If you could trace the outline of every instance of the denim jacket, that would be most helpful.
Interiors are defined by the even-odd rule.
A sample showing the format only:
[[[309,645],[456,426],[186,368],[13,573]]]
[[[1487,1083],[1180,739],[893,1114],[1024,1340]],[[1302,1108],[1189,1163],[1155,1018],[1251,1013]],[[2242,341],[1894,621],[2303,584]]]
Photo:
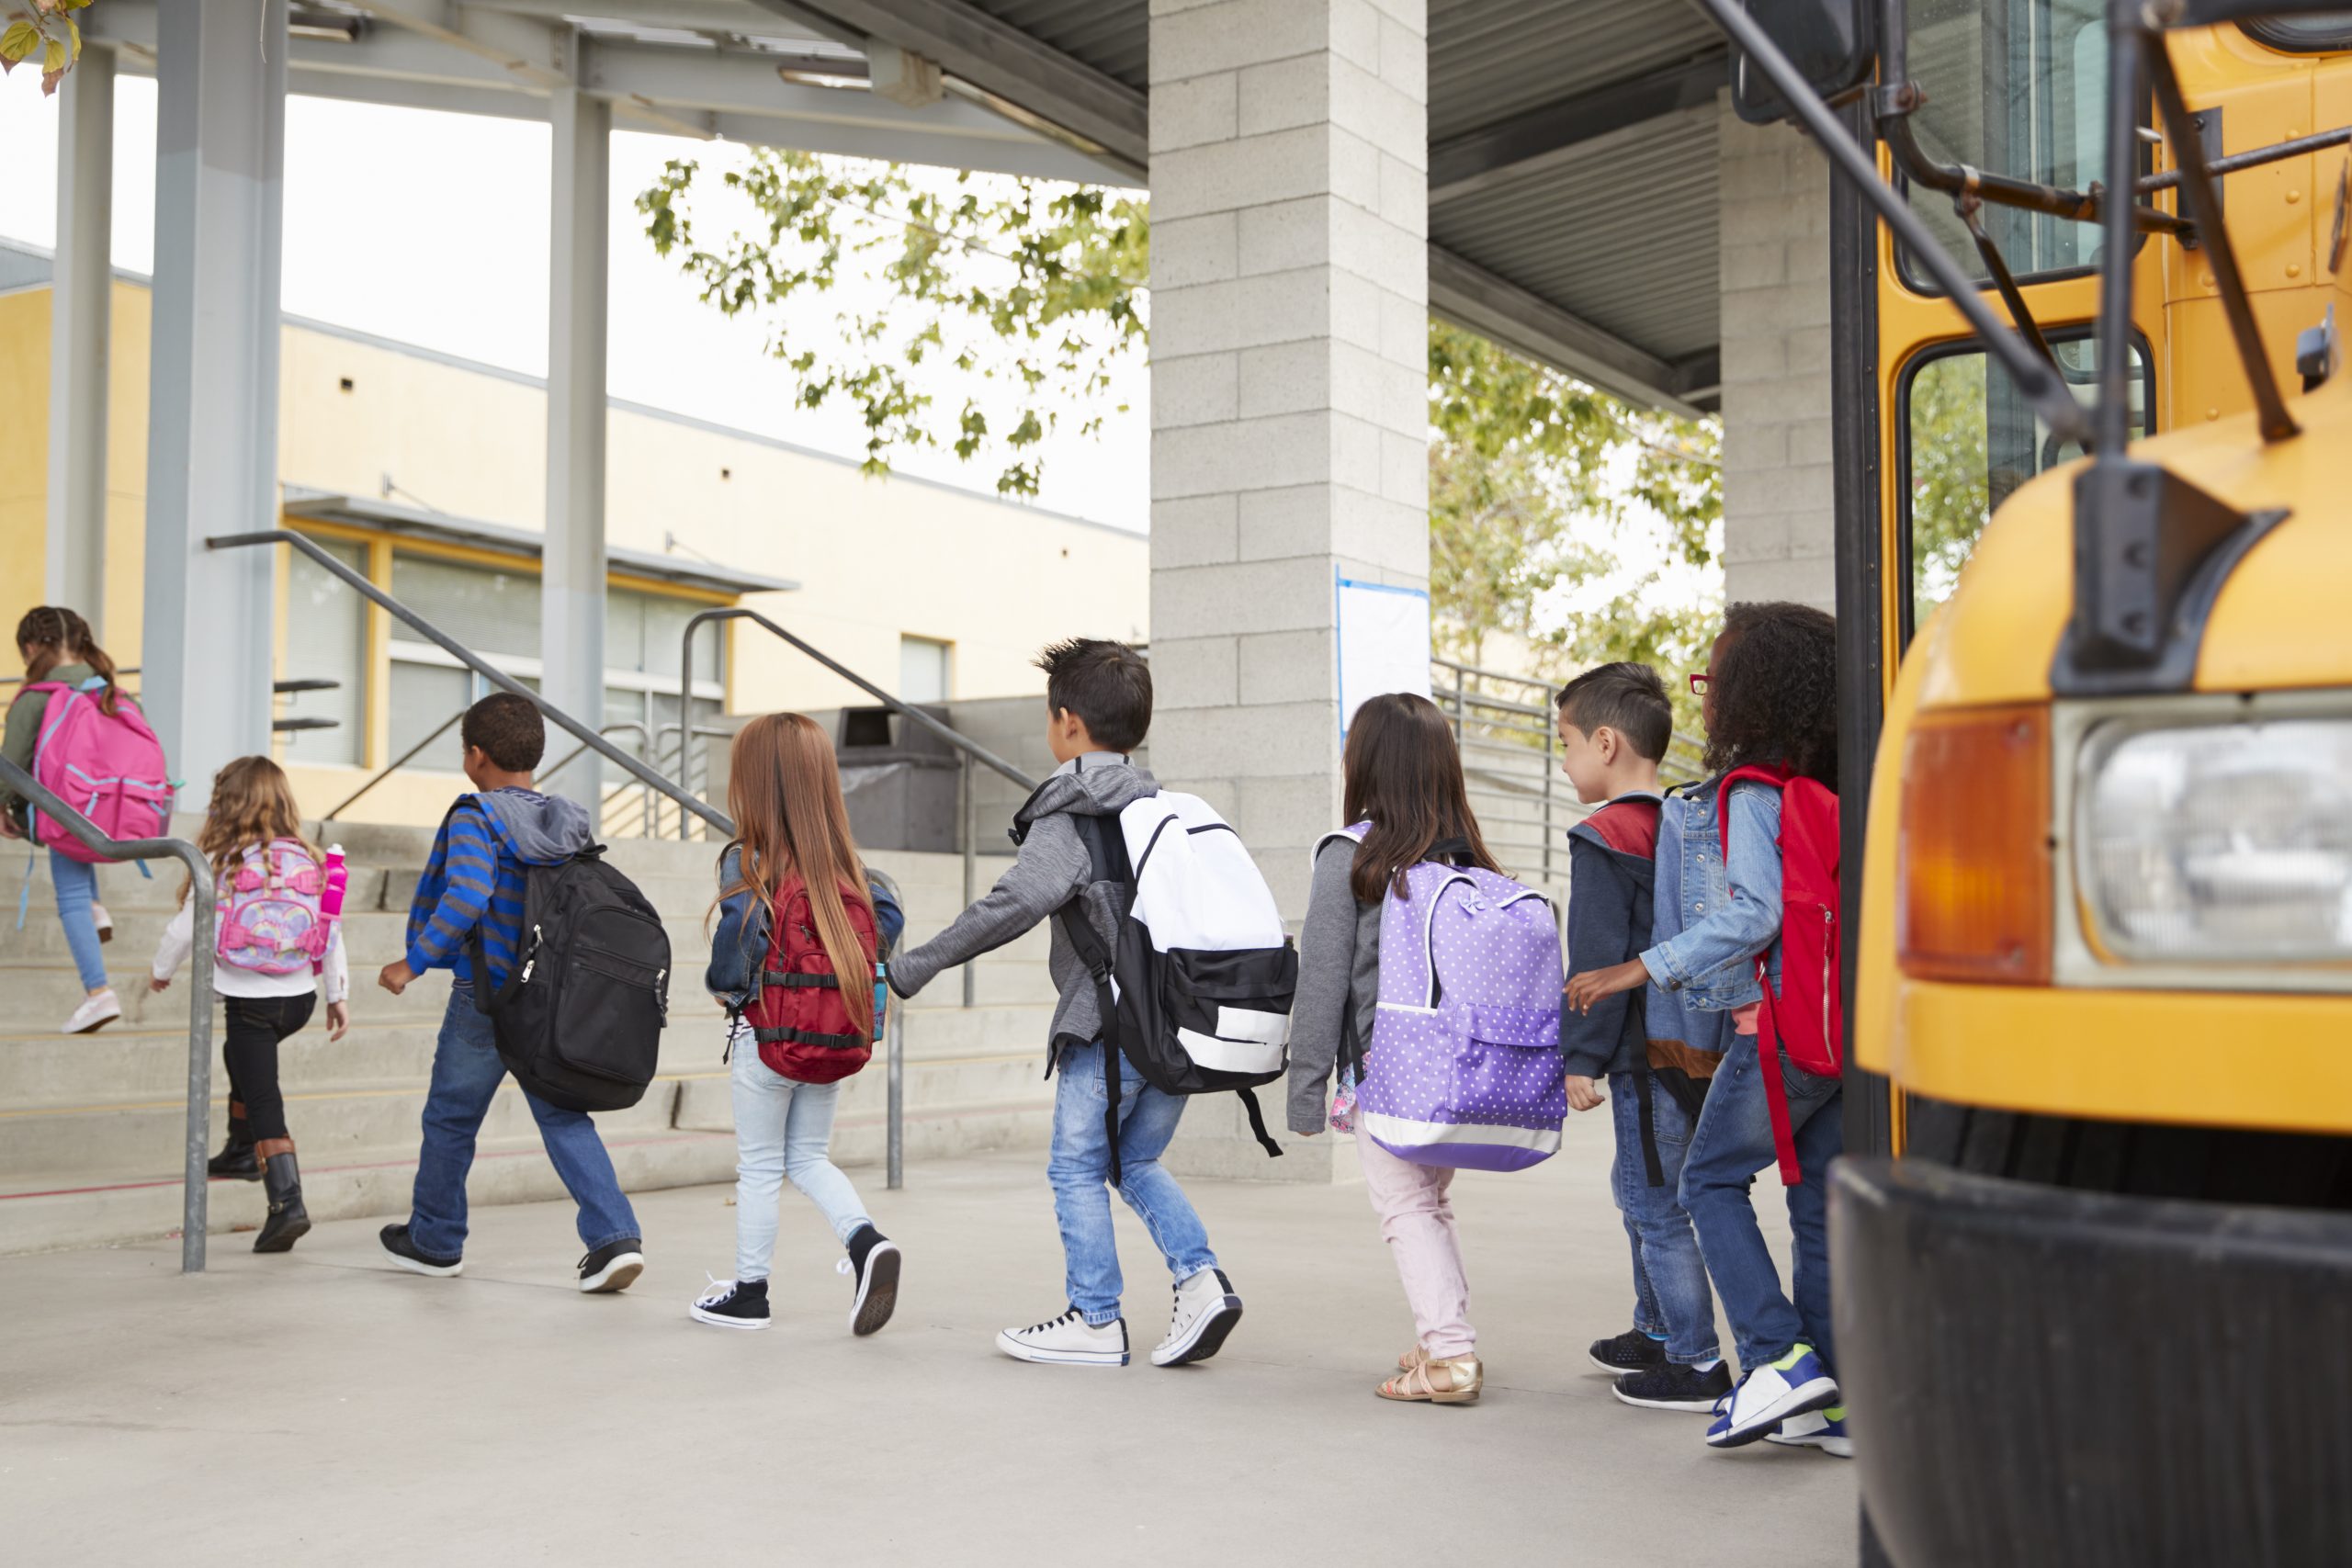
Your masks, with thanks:
[[[731,1016],[738,1015],[758,997],[760,975],[769,944],[769,913],[766,906],[744,889],[720,901],[718,920],[711,939],[711,954],[706,976],[706,989]],[[894,893],[874,875],[868,874],[868,890],[873,900],[879,953],[887,959],[903,932],[904,917]],[[722,889],[738,881],[741,848],[729,844],[722,858],[718,877]]]
[[[1778,837],[1781,796],[1768,785],[1742,783],[1731,795],[1731,857],[1741,872],[1736,880],[1726,874],[1713,781],[1668,795],[1661,815],[1657,842],[1652,945],[1640,955],[1652,981],[1647,993],[1647,1021],[1652,1037],[1679,1040],[1697,1049],[1720,1051],[1730,1044],[1732,1010],[1760,999],[1752,960],[1769,949],[1768,968],[1778,989],[1781,908]]]

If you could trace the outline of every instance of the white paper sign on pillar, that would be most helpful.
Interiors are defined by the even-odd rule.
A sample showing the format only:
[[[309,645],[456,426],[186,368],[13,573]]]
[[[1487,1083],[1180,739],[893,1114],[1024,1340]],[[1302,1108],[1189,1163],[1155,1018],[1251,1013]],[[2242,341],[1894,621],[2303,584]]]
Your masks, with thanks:
[[[1427,590],[1358,581],[1340,576],[1336,578],[1340,726],[1344,735],[1356,709],[1369,697],[1386,693],[1408,693],[1426,697],[1430,696],[1430,601]]]

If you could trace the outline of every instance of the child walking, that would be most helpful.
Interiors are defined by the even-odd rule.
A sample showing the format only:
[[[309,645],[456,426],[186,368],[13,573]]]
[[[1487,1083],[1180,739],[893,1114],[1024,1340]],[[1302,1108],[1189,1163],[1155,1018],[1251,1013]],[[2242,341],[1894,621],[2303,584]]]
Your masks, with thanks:
[[[1733,1333],[1743,1376],[1716,1408],[1706,1443],[1727,1448],[1767,1438],[1849,1454],[1834,1365],[1826,1233],[1826,1168],[1842,1149],[1840,1080],[1803,1072],[1784,1057],[1766,1065],[1754,1043],[1762,998],[1754,960],[1768,954],[1767,976],[1778,994],[1781,926],[1780,791],[1767,784],[1739,781],[1724,801],[1712,784],[1694,792],[1683,815],[1682,876],[1674,906],[1657,908],[1652,944],[1634,960],[1573,976],[1566,1000],[1578,1010],[1636,987],[1730,1017],[1734,1036],[1714,1076],[1685,1156],[1679,1193]],[[1758,763],[1834,786],[1837,774],[1835,622],[1826,613],[1792,603],[1735,604],[1694,686],[1701,692],[1708,736],[1705,762],[1716,782],[1734,768]],[[1793,1239],[1793,1303],[1784,1292],[1749,1198],[1752,1179],[1776,1163],[1763,1071],[1781,1074],[1803,1181],[1786,1191]],[[1729,854],[1722,855],[1719,812],[1729,814]]]
[[[1052,915],[1097,879],[1091,853],[1073,820],[1079,816],[1110,816],[1159,790],[1156,781],[1126,756],[1146,736],[1153,711],[1149,668],[1136,649],[1110,640],[1071,639],[1046,648],[1036,662],[1047,676],[1048,743],[1058,766],[1014,815],[1017,859],[994,887],[931,941],[900,956],[891,966],[890,983],[900,995],[912,997],[938,973],[1008,943]],[[1049,1043],[1049,1070],[1059,1074],[1047,1171],[1066,1258],[1067,1309],[1059,1315],[997,1336],[998,1348],[1019,1360],[1049,1364],[1124,1367],[1130,1358],[1108,1191],[1113,1149],[1106,1125],[1106,1081],[1095,982],[1057,924],[1051,936],[1049,971],[1059,993]],[[1243,1303],[1218,1266],[1198,1213],[1159,1158],[1176,1131],[1185,1102],[1123,1071],[1116,1115],[1121,1197],[1144,1222],[1175,1280],[1171,1325],[1149,1358],[1155,1366],[1176,1366],[1215,1356],[1241,1315]],[[1084,913],[1107,951],[1118,939],[1110,915],[1089,899]]]
[[[31,773],[52,693],[36,687],[51,682],[70,688],[88,688],[107,716],[137,705],[118,685],[114,663],[96,642],[88,624],[79,614],[61,606],[38,606],[24,615],[15,635],[26,679],[8,708],[0,754]],[[51,846],[47,856],[58,916],[85,997],[60,1030],[68,1034],[91,1032],[121,1017],[120,1002],[108,982],[101,946],[114,936],[110,917],[96,898],[96,866]],[[0,783],[0,837],[22,839],[31,830],[27,800]]]
[[[234,759],[219,772],[198,843],[214,871],[218,919],[213,984],[225,1010],[223,1049],[230,1087],[228,1138],[222,1151],[208,1164],[211,1175],[265,1182],[268,1214],[253,1247],[256,1253],[285,1252],[311,1228],[279,1080],[279,1047],[309,1022],[323,983],[330,1041],[341,1041],[349,1026],[347,966],[341,925],[326,907],[328,857],[302,835],[300,814],[285,772],[267,756]],[[165,927],[152,965],[150,989],[164,992],[194,947],[192,883],[183,883],[178,908]]]
[[[1293,1013],[1287,1118],[1292,1132],[1315,1136],[1327,1126],[1329,1086],[1345,1040],[1371,1045],[1380,987],[1379,941],[1385,898],[1405,898],[1405,872],[1437,857],[1498,871],[1468,804],[1458,749],[1443,714],[1426,698],[1393,693],[1366,700],[1350,720],[1343,752],[1344,818],[1370,826],[1362,840],[1329,838],[1315,855]],[[1396,1265],[1417,1327],[1417,1342],[1374,1393],[1396,1401],[1466,1404],[1477,1399],[1484,1384],[1456,1225],[1448,1193],[1454,1169],[1409,1162],[1361,1135],[1355,1145],[1372,1205]]]
[[[842,1269],[855,1280],[850,1327],[860,1337],[880,1329],[893,1314],[900,1270],[899,1249],[874,1226],[849,1179],[828,1157],[842,1079],[866,1061],[876,1021],[875,965],[885,932],[851,831],[832,745],[821,728],[801,714],[779,713],[754,718],[737,733],[730,754],[729,807],[739,835],[723,852],[707,989],[726,1006],[739,1161],[736,1207],[737,1257],[734,1279],[717,1281],[692,1303],[690,1316],[713,1326],[758,1330],[770,1326],[768,1283],[782,1184],[786,1179],[815,1203],[848,1253]],[[796,1004],[795,1014],[816,1026],[759,1029],[745,1012],[775,988],[820,1001]],[[797,927],[804,961],[796,974],[770,970],[771,933]]]
[[[1679,1180],[1710,1062],[1694,1079],[1690,1057],[1676,1042],[1653,1038],[1638,990],[1600,1000],[1587,1013],[1563,1008],[1561,1032],[1568,1103],[1579,1112],[1611,1103],[1615,1150],[1611,1185],[1629,1240],[1635,1293],[1633,1327],[1590,1346],[1590,1359],[1616,1376],[1611,1392],[1628,1405],[1707,1412],[1732,1385],[1717,1349],[1713,1303],[1689,1215],[1679,1201]],[[1621,964],[1650,945],[1661,801],[1659,763],[1671,739],[1672,711],[1662,679],[1646,664],[1619,662],[1596,667],[1566,683],[1556,700],[1556,725],[1565,772],[1581,800],[1598,808],[1569,831],[1570,881],[1566,933],[1570,973]]]

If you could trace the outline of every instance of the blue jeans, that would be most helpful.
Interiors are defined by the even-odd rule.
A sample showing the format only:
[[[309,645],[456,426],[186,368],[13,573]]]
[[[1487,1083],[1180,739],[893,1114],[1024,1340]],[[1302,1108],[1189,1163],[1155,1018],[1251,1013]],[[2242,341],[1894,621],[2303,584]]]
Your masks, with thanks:
[[[1066,1258],[1068,1299],[1090,1325],[1106,1325],[1119,1318],[1122,1284],[1108,1192],[1111,1147],[1105,1127],[1106,1092],[1100,1043],[1065,1048],[1060,1055],[1048,1173]],[[1158,1163],[1177,1129],[1185,1101],[1152,1088],[1122,1062],[1119,1102],[1121,1197],[1144,1223],[1177,1281],[1216,1264],[1202,1223],[1175,1179]]]
[[[731,1093],[738,1144],[736,1280],[766,1280],[778,1227],[778,1200],[786,1179],[818,1205],[839,1241],[844,1242],[870,1222],[850,1180],[829,1158],[830,1142],[842,1083],[810,1084],[785,1078],[762,1062],[750,1025],[739,1025],[732,1042]]]
[[[1611,1185],[1630,1244],[1636,1294],[1634,1326],[1664,1343],[1668,1359],[1686,1366],[1719,1356],[1713,1297],[1690,1220],[1679,1200],[1679,1189],[1693,1124],[1679,1101],[1655,1080],[1649,1085],[1653,1130],[1664,1185],[1649,1187],[1640,1137],[1638,1080],[1632,1071],[1607,1075],[1616,1137]]]
[[[423,1139],[413,1197],[410,1239],[418,1250],[437,1259],[461,1257],[467,1234],[466,1179],[474,1157],[479,1129],[506,1073],[494,1043],[492,1020],[477,1010],[470,987],[453,984],[436,1044],[430,1086],[422,1118]],[[579,1209],[578,1234],[589,1250],[642,1235],[594,1123],[585,1113],[556,1108],[526,1092],[549,1159]]]
[[[1695,1227],[1698,1244],[1730,1324],[1743,1372],[1779,1359],[1799,1341],[1809,1343],[1834,1370],[1826,1229],[1826,1168],[1842,1150],[1842,1092],[1839,1079],[1814,1077],[1781,1061],[1803,1184],[1785,1189],[1793,1240],[1794,1303],[1784,1293],[1752,1205],[1750,1188],[1758,1174],[1775,1171],[1775,1154],[1757,1042],[1741,1035],[1724,1055],[1689,1145],[1680,1182],[1680,1199]]]
[[[96,866],[70,858],[52,847],[48,853],[57,911],[81,982],[86,992],[106,988],[108,984],[102,948],[90,906],[96,901]]]

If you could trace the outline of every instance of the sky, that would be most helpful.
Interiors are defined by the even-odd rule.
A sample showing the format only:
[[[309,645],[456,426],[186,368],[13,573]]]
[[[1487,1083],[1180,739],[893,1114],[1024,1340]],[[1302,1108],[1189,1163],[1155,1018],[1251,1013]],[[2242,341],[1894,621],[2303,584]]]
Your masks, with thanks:
[[[282,299],[286,311],[537,376],[547,369],[550,135],[545,124],[292,96],[288,105]],[[711,175],[746,155],[738,146],[621,131],[612,141],[608,388],[610,395],[850,457],[863,457],[862,427],[850,412],[796,409],[791,371],[764,353],[764,329],[700,302],[695,286],[645,239],[633,201],[670,157],[698,156]],[[1068,431],[1047,437],[1040,506],[1141,531],[1148,525],[1148,426],[1145,367],[1139,355],[1125,362],[1097,438]],[[57,100],[41,97],[36,73],[19,70],[0,82],[0,237],[54,245]],[[152,79],[118,78],[113,248],[116,266],[152,271],[155,89]],[[992,494],[1001,462],[938,453],[900,454],[900,469]],[[886,291],[848,287],[787,320],[820,325],[840,308],[879,305]],[[999,394],[981,398],[996,428],[1010,428],[1014,406]],[[941,380],[937,395],[948,426],[964,389]],[[697,231],[738,210],[714,203],[697,209]]]

